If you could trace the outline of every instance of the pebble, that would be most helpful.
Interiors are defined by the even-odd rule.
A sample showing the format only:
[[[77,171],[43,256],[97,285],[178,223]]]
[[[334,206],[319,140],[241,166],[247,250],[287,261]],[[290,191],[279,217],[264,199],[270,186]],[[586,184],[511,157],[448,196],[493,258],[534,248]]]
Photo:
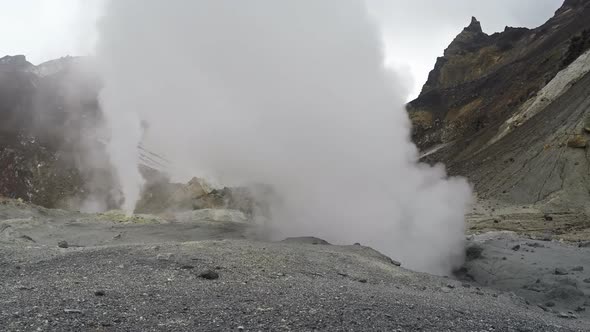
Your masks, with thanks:
[[[70,313],[81,314],[82,312],[81,310],[77,309],[64,309],[65,314],[66,313]]]
[[[561,268],[556,268],[554,272],[555,275],[567,275],[568,273],[565,269]]]
[[[98,290],[94,292],[94,295],[97,296],[103,296],[105,295],[105,291],[101,290]]]
[[[67,241],[62,241],[64,240],[58,242],[58,247],[61,248],[68,248],[69,246],[69,245]]]
[[[584,267],[582,266],[577,266],[573,268],[572,267],[572,271],[580,272],[584,270]]]
[[[162,254],[158,254],[156,257],[156,259],[161,260],[170,260],[173,256],[173,254],[169,253],[164,253]]]

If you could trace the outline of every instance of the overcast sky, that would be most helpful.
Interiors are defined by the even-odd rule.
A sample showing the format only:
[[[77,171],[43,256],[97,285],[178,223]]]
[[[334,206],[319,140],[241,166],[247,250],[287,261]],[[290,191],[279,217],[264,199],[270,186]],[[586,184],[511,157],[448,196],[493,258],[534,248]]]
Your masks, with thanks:
[[[406,74],[411,95],[417,95],[436,59],[457,34],[470,22],[471,16],[475,16],[481,21],[484,32],[491,33],[503,30],[505,26],[518,26],[535,27],[545,22],[561,4],[563,0],[403,0],[367,0],[370,9],[381,26],[385,43],[388,64]],[[100,14],[101,0],[0,0],[0,56],[6,55],[23,54],[34,64],[67,55],[82,55],[91,53],[96,37],[94,30],[96,19]]]

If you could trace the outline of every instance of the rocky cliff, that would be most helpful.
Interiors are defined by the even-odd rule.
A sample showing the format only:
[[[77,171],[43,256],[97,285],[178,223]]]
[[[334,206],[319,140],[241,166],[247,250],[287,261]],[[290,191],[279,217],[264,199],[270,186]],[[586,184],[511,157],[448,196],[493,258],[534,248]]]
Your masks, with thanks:
[[[89,69],[89,59],[68,57],[35,66],[26,61],[25,56],[7,56],[0,59],[0,196],[23,199],[40,205],[52,207],[69,205],[68,200],[73,197],[85,197],[91,195],[104,195],[112,181],[108,169],[108,161],[105,157],[98,130],[102,119],[98,106],[97,95],[100,85],[98,78]]]
[[[590,0],[567,0],[551,19],[536,29],[506,27],[503,32],[486,35],[475,18],[453,41],[437,61],[419,97],[408,104],[407,108],[414,125],[413,138],[423,152],[423,160],[431,162],[443,161],[448,165],[451,174],[465,175],[473,182],[480,197],[501,200],[517,204],[547,203],[555,209],[588,209],[586,205],[590,198],[589,159],[586,148],[588,137],[584,129],[587,116],[590,112],[590,18]]]
[[[108,135],[98,100],[102,82],[93,68],[92,59],[81,57],[66,57],[34,66],[23,55],[0,57],[0,197],[14,198],[51,208],[79,209],[94,212],[120,208],[121,201],[117,182],[106,151]],[[260,188],[209,188],[202,180],[194,179],[187,184],[171,183],[165,172],[168,160],[140,146],[140,170],[147,180],[142,199],[138,204],[136,212],[162,213],[171,211],[201,209],[220,207],[242,210],[248,215],[265,208],[254,204],[251,191]]]

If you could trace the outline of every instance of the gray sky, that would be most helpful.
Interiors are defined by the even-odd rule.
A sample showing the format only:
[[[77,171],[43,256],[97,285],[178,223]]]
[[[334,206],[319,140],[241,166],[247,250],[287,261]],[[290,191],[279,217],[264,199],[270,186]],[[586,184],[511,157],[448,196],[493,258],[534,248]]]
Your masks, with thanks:
[[[484,31],[491,33],[503,30],[505,25],[535,27],[545,22],[564,0],[411,0],[366,0],[383,31],[388,64],[393,67],[407,74],[408,88],[413,96],[417,95],[429,72],[433,68],[436,57],[441,55],[444,49],[461,29],[469,23],[471,16],[475,16],[481,21]],[[96,36],[94,27],[96,19],[100,14],[100,0],[0,0],[1,15],[0,20],[0,56],[7,54],[25,54],[30,61],[36,64],[65,55],[91,54]]]

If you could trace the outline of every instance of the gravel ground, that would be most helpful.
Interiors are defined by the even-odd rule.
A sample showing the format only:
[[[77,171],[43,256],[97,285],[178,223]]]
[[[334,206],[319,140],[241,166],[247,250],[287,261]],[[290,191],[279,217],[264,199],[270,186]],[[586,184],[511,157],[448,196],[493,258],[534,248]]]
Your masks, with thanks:
[[[566,318],[544,310],[535,302],[525,300],[527,294],[513,293],[492,275],[478,274],[503,253],[492,250],[488,245],[498,247],[497,242],[479,241],[485,248],[481,257],[469,266],[469,272],[481,279],[479,284],[413,272],[374,250],[360,245],[336,246],[314,238],[296,238],[281,242],[256,241],[260,233],[247,224],[206,220],[174,222],[141,218],[133,222],[117,222],[106,220],[104,215],[87,215],[73,212],[43,209],[14,201],[4,201],[0,206],[0,331],[315,331],[588,331],[589,322],[582,316]],[[482,287],[483,282],[496,288]],[[558,256],[569,254],[559,251]]]
[[[277,331],[285,330],[306,331],[416,331],[584,331],[585,322],[548,315],[535,305],[528,305],[519,297],[462,283],[458,281],[407,271],[372,249],[360,246],[313,245],[305,242],[269,243],[241,240],[219,240],[152,245],[129,245],[82,248],[13,245],[0,247],[0,326],[7,331]]]
[[[465,265],[471,276],[478,283],[501,291],[512,292],[544,310],[549,314],[560,316],[573,316],[583,319],[590,320],[590,243],[584,244],[589,247],[564,243],[556,241],[543,241],[522,238],[511,232],[492,232],[471,237],[472,248],[479,248],[481,252],[467,261]]]

